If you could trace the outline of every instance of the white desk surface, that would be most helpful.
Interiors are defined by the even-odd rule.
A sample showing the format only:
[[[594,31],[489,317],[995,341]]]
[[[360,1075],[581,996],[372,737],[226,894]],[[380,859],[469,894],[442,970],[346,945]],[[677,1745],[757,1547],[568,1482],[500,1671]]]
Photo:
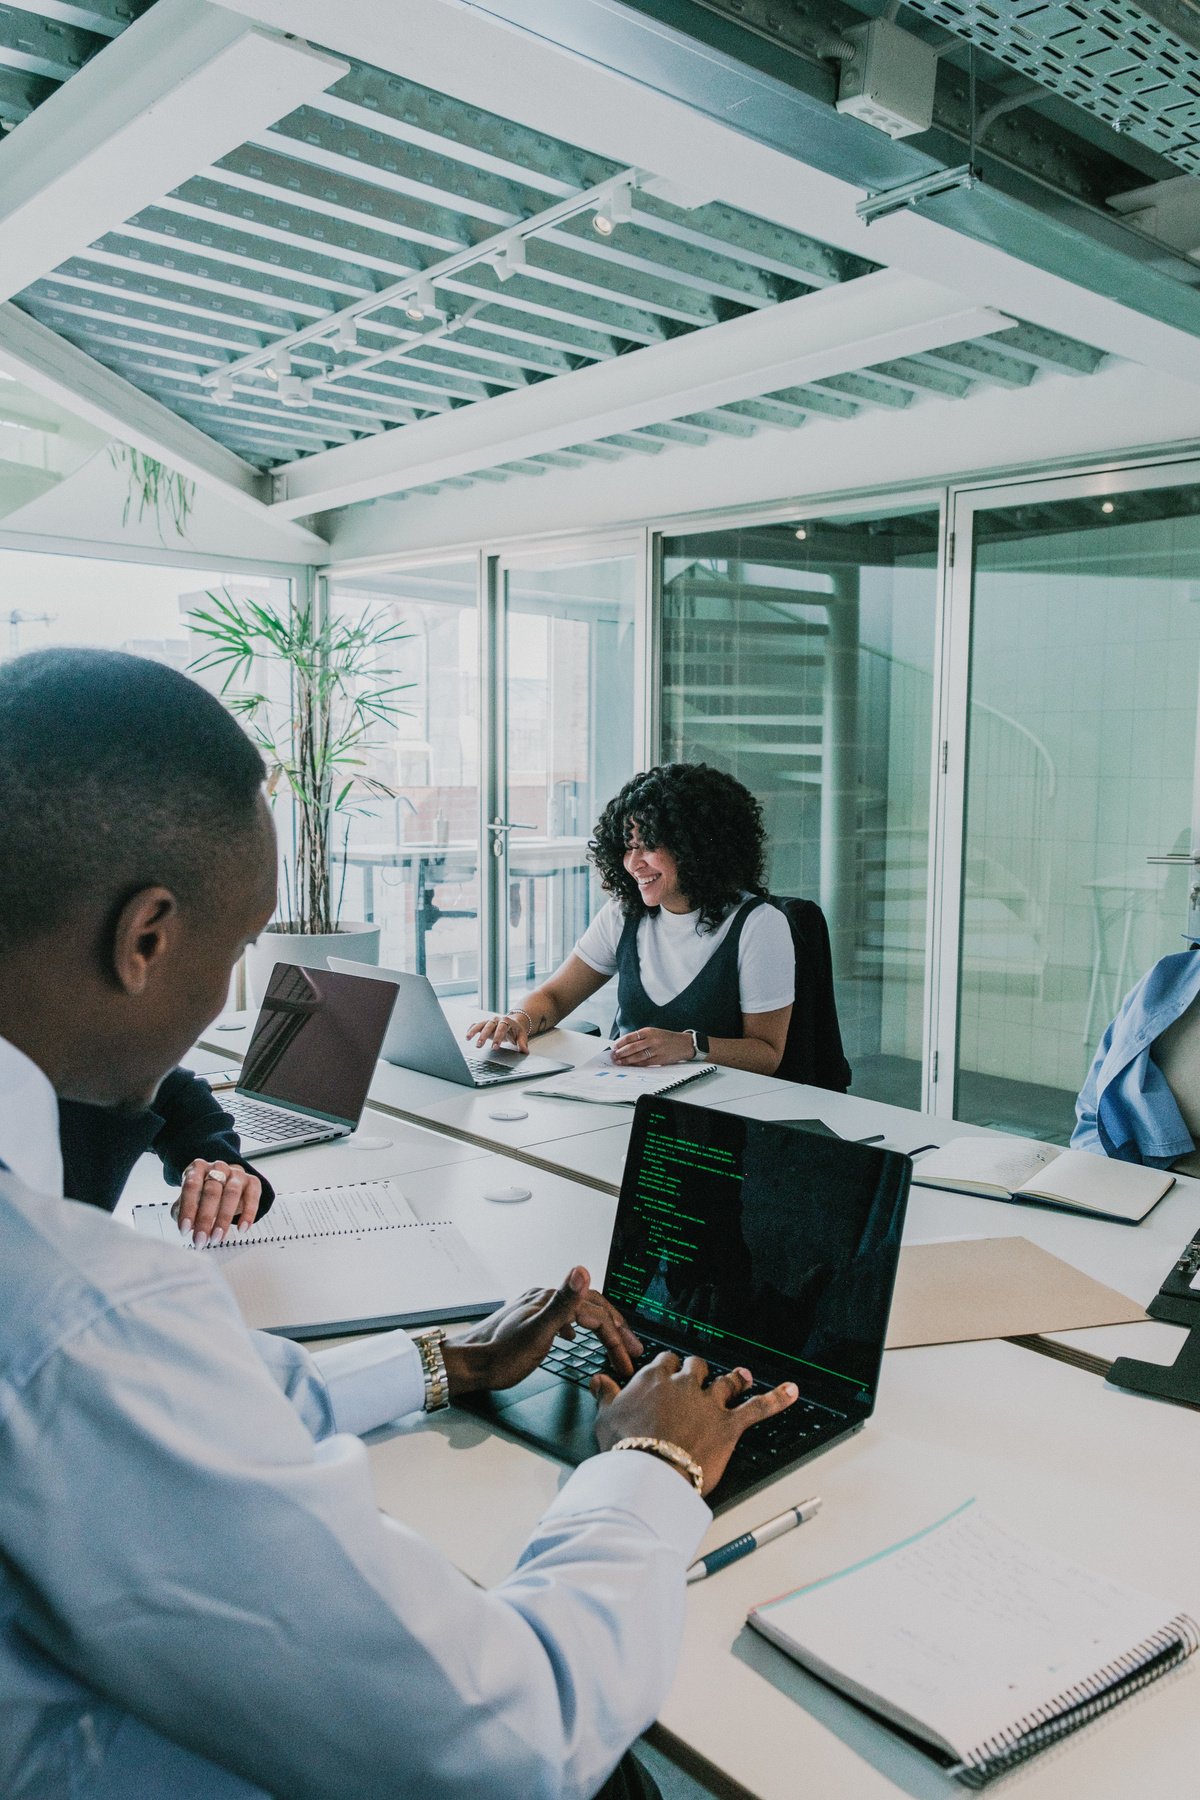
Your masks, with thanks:
[[[1001,1341],[890,1352],[885,1359],[878,1411],[862,1433],[723,1515],[709,1534],[709,1548],[815,1491],[826,1497],[819,1519],[690,1591],[682,1664],[658,1725],[664,1747],[699,1763],[717,1787],[767,1800],[793,1800],[800,1791],[819,1800],[945,1800],[961,1791],[929,1761],[814,1680],[743,1625],[747,1606],[841,1567],[933,1521],[972,1493],[1025,1534],[1200,1614],[1200,1576],[1189,1554],[1200,1475],[1200,1416],[1117,1391],[1096,1378]],[[270,1159],[279,1190],[394,1173],[420,1214],[454,1218],[509,1291],[559,1280],[572,1261],[603,1269],[615,1203],[607,1194],[371,1109],[362,1129],[392,1138],[387,1151],[363,1151],[351,1140]],[[473,1579],[492,1583],[508,1571],[540,1512],[568,1474],[560,1464],[453,1411],[376,1434],[370,1452],[381,1506],[435,1543]],[[1196,1670],[1190,1667],[1011,1779],[1028,1800],[1129,1800],[1130,1793],[1190,1793],[1195,1785]],[[1200,1183],[1183,1181],[1139,1229],[914,1188],[909,1236],[1022,1233],[1125,1291],[1147,1299],[1200,1217]],[[884,1129],[899,1148],[972,1129],[816,1090],[790,1087],[728,1104],[769,1116],[818,1117],[851,1136]],[[1178,1339],[1172,1328],[1149,1325],[1070,1335],[1116,1355],[1115,1338],[1139,1355]],[[126,1200],[165,1193],[150,1159],[142,1159]],[[563,1155],[628,1132],[620,1126],[558,1139]],[[483,1198],[496,1181],[530,1188],[530,1200],[505,1206]]]
[[[1130,1227],[1050,1209],[1004,1203],[919,1186],[919,1158],[905,1235],[908,1242],[964,1235],[1021,1235],[1144,1305],[1151,1299],[1174,1258],[1200,1224],[1200,1181],[1183,1177],[1140,1226]],[[371,1098],[387,1111],[422,1116],[435,1129],[466,1133],[483,1144],[530,1154],[564,1174],[619,1187],[631,1125],[627,1115],[614,1122],[610,1109],[522,1095],[521,1083],[481,1096],[440,1080],[379,1064]],[[724,1069],[696,1086],[694,1101],[761,1118],[818,1118],[848,1138],[883,1132],[885,1144],[905,1151],[982,1129],[872,1100]],[[1064,1335],[1061,1341],[1101,1356],[1132,1354],[1163,1362],[1172,1361],[1181,1338],[1176,1328],[1151,1323]],[[240,1057],[252,1018],[244,1013],[221,1021],[200,1040],[204,1048]],[[596,1052],[598,1039],[559,1030],[538,1041],[550,1053],[577,1062]],[[527,1111],[527,1119],[505,1123],[488,1116],[499,1109]],[[467,1020],[469,1004],[451,1000],[447,1009],[457,1024]],[[232,1020],[235,1031],[219,1029]]]
[[[576,1136],[610,1130],[619,1118],[627,1140],[630,1115],[611,1107],[544,1099],[527,1092],[538,1081],[510,1083],[480,1091],[380,1061],[369,1091],[372,1105],[405,1116],[417,1116],[449,1131],[468,1134],[498,1148],[531,1148],[546,1143],[559,1144]],[[188,1066],[213,1066],[224,1056],[237,1063],[245,1052],[255,1014],[249,1012],[225,1015],[207,1030]],[[704,1104],[721,1104],[782,1089],[795,1092],[794,1084],[737,1070],[721,1069],[696,1084],[695,1097]],[[589,1060],[604,1047],[604,1039],[561,1028],[536,1039],[536,1054],[575,1065]],[[457,1029],[463,1029],[477,1013],[461,1001],[451,1000],[445,1007]],[[524,1119],[503,1122],[490,1117],[494,1111],[520,1111]]]
[[[263,1158],[263,1168],[280,1194],[318,1186],[394,1177],[420,1218],[454,1221],[497,1278],[499,1291],[512,1296],[532,1285],[558,1285],[575,1263],[583,1263],[599,1284],[606,1264],[615,1207],[613,1199],[553,1173],[524,1165],[368,1108],[358,1134],[332,1144],[316,1146]],[[157,1159],[147,1153],[135,1167],[117,1212],[127,1218],[134,1204],[170,1199],[172,1192],[163,1182]],[[486,1192],[514,1186],[529,1189],[530,1199],[512,1204],[487,1200]],[[388,1139],[387,1146],[376,1150],[359,1149],[354,1137],[371,1134]]]
[[[278,1192],[380,1178],[391,1174],[402,1178],[407,1189],[411,1173],[463,1164],[487,1162],[488,1151],[407,1123],[369,1108],[364,1113],[358,1132],[332,1142],[260,1158],[261,1168]],[[134,1204],[168,1201],[176,1191],[164,1183],[158,1159],[147,1152],[135,1165],[115,1214],[127,1218]],[[385,1147],[367,1150],[360,1143],[371,1138],[387,1140]]]
[[[724,1778],[763,1800],[893,1800],[900,1795],[939,1800],[962,1791],[928,1760],[802,1671],[743,1624],[750,1605],[847,1565],[939,1518],[972,1494],[1023,1533],[1098,1571],[1161,1595],[1173,1609],[1200,1609],[1200,1573],[1189,1554],[1200,1469],[1200,1416],[1123,1395],[1090,1376],[1000,1342],[890,1352],[885,1359],[879,1408],[862,1433],[722,1515],[705,1541],[709,1548],[815,1492],[826,1500],[820,1517],[688,1592],[688,1626],[677,1679],[659,1720],[660,1729]],[[534,1521],[566,1476],[559,1464],[452,1413],[378,1438],[369,1450],[382,1506],[430,1539],[474,1579],[491,1584],[510,1568]],[[1054,1753],[1039,1758],[1009,1785],[1030,1800],[1115,1800],[1195,1791],[1195,1723],[1200,1676],[1191,1666]]]

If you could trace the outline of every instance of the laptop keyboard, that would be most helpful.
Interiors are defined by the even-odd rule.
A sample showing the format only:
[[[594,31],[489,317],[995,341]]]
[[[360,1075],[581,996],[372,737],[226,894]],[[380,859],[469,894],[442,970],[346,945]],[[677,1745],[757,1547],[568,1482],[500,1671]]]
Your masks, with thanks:
[[[500,1078],[511,1074],[513,1067],[511,1063],[488,1057],[474,1057],[468,1055],[466,1059],[471,1075],[483,1086]]]
[[[815,1446],[846,1427],[849,1422],[845,1415],[801,1396],[788,1409],[747,1429],[734,1452],[740,1462],[765,1466],[802,1454],[808,1442]],[[607,1366],[607,1353],[600,1339],[587,1329],[576,1327],[574,1341],[556,1340],[541,1366],[578,1386],[585,1386]],[[634,1368],[643,1367],[667,1347],[643,1338],[644,1351]],[[710,1360],[708,1365],[713,1376],[728,1372],[730,1367]],[[765,1384],[756,1383],[750,1394],[766,1391]]]
[[[235,1126],[239,1136],[264,1144],[282,1143],[301,1135],[336,1136],[337,1132],[332,1128],[324,1128],[316,1121],[247,1099],[239,1094],[229,1098],[227,1110],[233,1115]]]

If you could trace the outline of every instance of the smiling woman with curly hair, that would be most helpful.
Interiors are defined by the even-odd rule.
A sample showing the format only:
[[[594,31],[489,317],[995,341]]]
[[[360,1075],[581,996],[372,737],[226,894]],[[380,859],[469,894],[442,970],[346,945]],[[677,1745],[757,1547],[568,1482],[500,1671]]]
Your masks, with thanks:
[[[762,810],[753,795],[731,776],[706,764],[663,764],[633,777],[604,809],[589,848],[609,899],[557,972],[508,1014],[479,1021],[467,1033],[479,1042],[527,1049],[529,1037],[548,1031],[616,973],[619,999],[611,1054],[617,1063],[643,1068],[701,1058],[763,1074],[774,1074],[783,1055],[795,990],[795,957],[788,919],[765,898]]]

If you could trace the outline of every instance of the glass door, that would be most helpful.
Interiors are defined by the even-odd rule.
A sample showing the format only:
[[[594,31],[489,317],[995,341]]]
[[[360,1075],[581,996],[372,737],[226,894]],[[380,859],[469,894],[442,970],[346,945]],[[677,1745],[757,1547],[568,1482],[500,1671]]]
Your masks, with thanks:
[[[957,970],[957,985],[940,1006],[937,1066],[954,1078],[934,1085],[934,1105],[960,1119],[1063,1143],[1073,1128],[1075,1099],[1100,1037],[1129,988],[1160,956],[1183,947],[1195,877],[1197,698],[1200,669],[1200,487],[1170,468],[1099,474],[959,496],[956,507],[951,636],[957,703],[946,719],[947,845],[962,844],[958,882],[948,881],[942,966]]]
[[[785,521],[741,524],[664,538],[662,545],[661,730],[663,759],[709,763],[737,777],[762,803],[769,848],[768,881],[773,893],[819,900],[830,930],[839,1020],[856,1093],[908,1107],[920,1104],[925,997],[936,624],[942,517],[935,498]]]
[[[556,969],[604,899],[587,858],[588,837],[603,806],[641,764],[644,745],[645,543],[638,539],[505,560],[496,567],[493,657],[495,665],[494,770],[483,827],[490,875],[490,941],[495,971],[493,1004],[506,1007]]]

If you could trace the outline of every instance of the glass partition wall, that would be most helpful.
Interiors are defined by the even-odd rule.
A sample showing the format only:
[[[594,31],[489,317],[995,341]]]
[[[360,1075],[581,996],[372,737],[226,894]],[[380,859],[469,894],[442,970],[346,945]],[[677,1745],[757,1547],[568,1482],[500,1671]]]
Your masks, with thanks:
[[[396,796],[368,800],[352,818],[344,847],[345,914],[381,924],[381,961],[428,975],[442,994],[479,995],[483,1006],[504,1006],[555,969],[602,899],[585,850],[598,809],[629,776],[643,743],[644,545],[640,538],[631,546],[545,552],[484,564],[481,558],[330,579],[329,604],[348,616],[383,616],[406,634],[385,656],[398,684],[399,717],[373,729],[364,745],[364,771]]]
[[[920,1104],[929,852],[935,626],[940,530],[939,509],[926,505],[743,526],[665,538],[662,550],[660,727],[664,759],[711,762],[742,781],[762,803],[770,851],[768,878],[772,893],[818,899],[829,922],[840,1020],[857,1092],[908,1106]]]
[[[627,549],[560,551],[502,562],[497,574],[497,661],[504,674],[497,682],[495,806],[486,823],[495,880],[494,945],[497,1002],[508,1006],[556,969],[604,899],[587,854],[588,837],[603,805],[634,772],[642,719],[638,620],[644,565],[640,543]],[[607,1027],[610,1009],[601,995],[588,1008],[588,1018]]]
[[[395,796],[369,799],[351,816],[344,847],[345,915],[381,925],[380,959],[385,965],[427,974],[443,994],[480,992],[480,874],[478,848],[480,727],[478,558],[443,565],[377,574],[331,583],[328,603],[347,616],[383,617],[406,635],[381,654],[401,690],[395,696],[400,716],[373,729],[364,750],[364,770]]]
[[[1184,946],[1194,866],[1198,676],[1200,672],[1200,485],[1158,471],[1171,485],[1146,487],[1150,473],[1128,472],[977,493],[960,500],[955,528],[971,550],[956,573],[955,632],[970,649],[965,713],[950,727],[951,777],[963,782],[963,830],[957,912],[942,948],[948,963],[957,937],[958,994],[953,1109],[956,1118],[1066,1143],[1074,1122],[1074,1101],[1098,1041],[1129,986],[1160,957]]]
[[[372,749],[372,769],[403,795],[351,829],[346,887],[384,926],[384,959],[426,970],[443,992],[479,992],[484,1005],[508,1004],[555,966],[601,901],[585,842],[600,807],[633,770],[653,760],[706,760],[736,775],[764,805],[772,892],[817,898],[830,925],[838,1003],[855,1092],[1057,1142],[1068,1139],[1076,1095],[1099,1037],[1129,986],[1160,956],[1180,947],[1200,918],[1200,822],[1196,821],[1200,674],[1200,465],[1178,462],[826,506],[803,518],[726,517],[654,538],[647,532],[334,582],[335,605],[387,605],[411,633],[401,655],[406,717]],[[653,643],[645,581],[652,542],[659,571]]]

